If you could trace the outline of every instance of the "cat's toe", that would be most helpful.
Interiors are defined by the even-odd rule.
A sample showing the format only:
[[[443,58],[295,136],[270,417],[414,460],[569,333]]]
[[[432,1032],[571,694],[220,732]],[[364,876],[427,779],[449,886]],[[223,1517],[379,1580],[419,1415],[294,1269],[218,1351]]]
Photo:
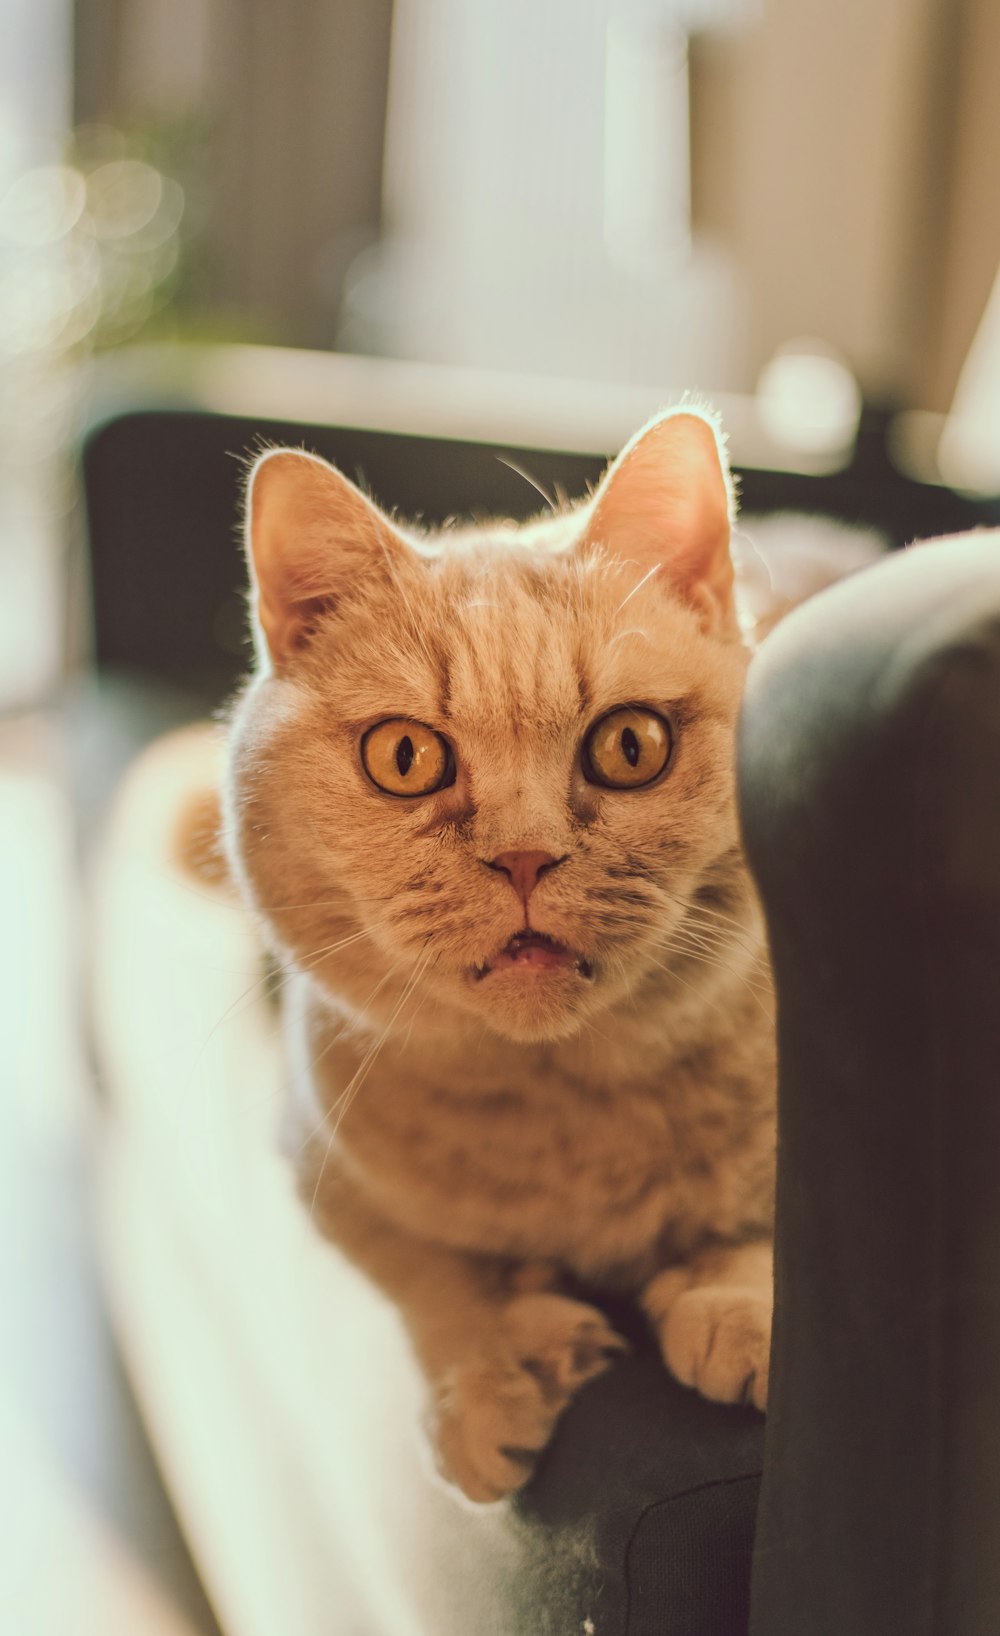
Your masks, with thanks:
[[[557,1294],[545,1293],[520,1296],[511,1303],[507,1313],[506,1328],[518,1366],[536,1378],[546,1396],[562,1407],[581,1386],[605,1372],[617,1356],[629,1350],[627,1341],[614,1330],[604,1315],[595,1308]]]
[[[524,1485],[531,1475],[538,1457],[550,1436],[555,1417],[536,1380],[529,1375],[487,1365],[454,1372],[440,1402],[431,1431],[439,1471],[470,1499],[482,1503],[500,1500]]]
[[[510,1303],[491,1358],[453,1370],[441,1387],[433,1435],[441,1472],[471,1499],[482,1502],[500,1499],[527,1483],[561,1413],[580,1387],[605,1372],[627,1345],[596,1309],[551,1293],[518,1296]]]
[[[756,1291],[707,1286],[687,1290],[673,1301],[660,1323],[660,1337],[665,1362],[677,1379],[713,1401],[728,1403],[745,1402],[766,1410],[772,1313],[770,1299]]]

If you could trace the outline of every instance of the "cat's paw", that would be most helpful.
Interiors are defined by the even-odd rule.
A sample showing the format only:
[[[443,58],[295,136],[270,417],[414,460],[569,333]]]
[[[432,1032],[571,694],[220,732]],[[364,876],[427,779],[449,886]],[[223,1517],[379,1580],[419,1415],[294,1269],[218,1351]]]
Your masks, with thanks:
[[[498,1327],[475,1360],[456,1366],[441,1384],[432,1434],[441,1472],[472,1500],[489,1503],[504,1497],[526,1483],[560,1415],[578,1389],[607,1370],[615,1356],[629,1348],[598,1310],[557,1294],[539,1293],[518,1296],[505,1308]]]
[[[752,1404],[762,1411],[766,1409],[773,1305],[768,1295],[755,1290],[706,1285],[688,1289],[677,1295],[658,1322],[661,1349],[667,1366],[681,1383],[696,1389],[705,1397],[716,1402]]]

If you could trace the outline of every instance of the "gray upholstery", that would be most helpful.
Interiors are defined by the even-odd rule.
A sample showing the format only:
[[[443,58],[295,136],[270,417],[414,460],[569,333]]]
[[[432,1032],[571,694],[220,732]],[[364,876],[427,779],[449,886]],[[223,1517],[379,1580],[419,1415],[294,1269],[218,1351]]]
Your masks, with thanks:
[[[781,627],[753,667],[741,737],[743,821],[769,922],[780,1000],[780,1146],[776,1327],[766,1465],[754,1585],[753,1636],[984,1636],[1000,1626],[1000,539],[985,534],[912,550],[823,595]]]

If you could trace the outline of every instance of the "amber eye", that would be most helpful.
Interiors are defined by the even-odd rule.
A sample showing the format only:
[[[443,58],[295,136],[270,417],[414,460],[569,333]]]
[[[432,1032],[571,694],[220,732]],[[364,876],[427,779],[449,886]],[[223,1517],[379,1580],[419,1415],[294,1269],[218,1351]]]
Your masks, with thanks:
[[[431,794],[454,781],[454,764],[449,746],[440,735],[420,723],[403,719],[383,721],[364,734],[361,747],[363,765],[370,778],[382,791],[399,796],[418,796]]]
[[[671,749],[671,733],[666,721],[655,712],[639,707],[623,707],[609,713],[592,728],[584,742],[582,761],[585,775],[591,782],[613,788],[635,788],[649,783],[659,775],[667,764]]]

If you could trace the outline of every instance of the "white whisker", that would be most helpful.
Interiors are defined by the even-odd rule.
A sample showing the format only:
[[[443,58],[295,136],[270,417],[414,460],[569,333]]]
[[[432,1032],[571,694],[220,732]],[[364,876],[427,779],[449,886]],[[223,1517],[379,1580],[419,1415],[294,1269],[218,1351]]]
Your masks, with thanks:
[[[519,476],[526,482],[541,496],[552,511],[558,510],[556,503],[542,485],[515,461],[498,453],[495,457],[499,462]]]
[[[339,1110],[336,1121],[330,1132],[312,1196],[309,1214],[313,1216],[331,1150],[340,1127],[370,1070],[381,1051],[404,1006],[415,990],[431,958],[431,951],[429,945],[417,962],[412,973],[405,983],[401,994],[380,1036],[369,1048],[348,1085],[329,1111]]]
[[[754,982],[730,963],[719,959],[717,955],[710,955],[694,947],[668,941],[655,945],[663,952],[672,952],[721,972],[727,972],[747,990],[764,1016],[770,1016],[769,1008],[764,1002],[763,995],[770,996],[770,990]],[[675,968],[661,965],[657,962],[653,962],[662,970],[667,972],[683,982]]]
[[[220,1028],[228,1021],[233,1020],[254,1002],[261,989],[271,985],[269,993],[277,993],[299,972],[307,973],[332,954],[371,935],[366,928],[347,937],[321,947],[291,962],[283,963],[264,971],[239,995],[223,1011],[202,1041],[190,1069],[192,1079],[206,1051]]]
[[[734,949],[744,954],[749,960],[759,963],[763,962],[763,950],[746,934],[740,934],[734,929],[722,929],[710,926],[694,925],[687,921],[682,921],[669,929],[669,936],[683,936],[690,944],[715,954],[722,949]]]
[[[629,592],[618,606],[616,612],[621,612],[634,595],[650,580],[659,572],[660,564],[656,562]]]
[[[338,1028],[334,1029],[321,1050],[310,1058],[297,1075],[285,1080],[283,1089],[286,1093],[303,1074],[314,1072],[338,1042],[353,1029],[353,1023],[346,1021]],[[339,1096],[322,1114],[303,1140],[293,1156],[296,1160],[319,1134],[338,1108],[341,1100]],[[396,961],[380,978],[363,1003],[361,1010],[365,1012],[398,970],[401,962]]]
[[[619,641],[631,637],[639,637],[648,643],[651,639],[648,632],[638,627],[631,627],[626,630],[615,634],[611,639],[610,645],[613,645]]]

